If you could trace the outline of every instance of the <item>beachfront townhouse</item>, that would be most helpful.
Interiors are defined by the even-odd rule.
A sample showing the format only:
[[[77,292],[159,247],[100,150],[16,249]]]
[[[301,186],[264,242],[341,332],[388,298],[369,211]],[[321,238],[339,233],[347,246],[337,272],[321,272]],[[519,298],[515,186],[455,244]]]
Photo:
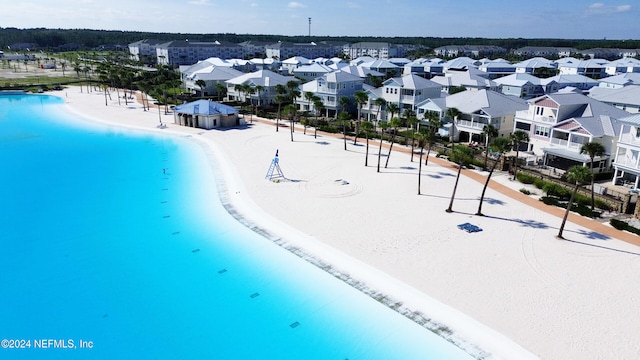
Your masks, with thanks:
[[[287,59],[281,61],[280,72],[285,75],[293,75],[293,70],[301,66],[309,65],[313,63],[310,59],[302,56],[294,56]]]
[[[594,167],[598,169],[607,169],[610,165],[610,156],[615,150],[615,144],[621,127],[617,123],[618,119],[629,116],[629,113],[581,94],[570,92],[545,95],[528,101],[528,109],[516,112],[514,130],[520,130],[526,132],[530,138],[526,149],[539,160],[542,164],[565,170],[574,165],[587,165],[590,161],[588,156],[580,153],[582,146],[590,142],[599,142],[606,148],[606,154],[596,160]]]
[[[586,92],[590,89],[599,85],[598,81],[586,76],[582,75],[557,75],[555,76],[541,79],[541,83],[545,88],[545,93],[551,93],[556,92],[562,89],[569,88],[574,88],[581,92]]]
[[[484,143],[484,138],[481,134],[485,125],[491,125],[498,130],[499,136],[508,136],[513,130],[514,119],[516,112],[524,110],[528,108],[527,101],[515,96],[509,96],[490,90],[485,90],[472,91],[468,90],[445,97],[446,108],[456,108],[461,114],[454,119],[454,126],[455,138],[459,141]]]
[[[640,85],[640,73],[633,72],[635,73],[625,73],[617,75],[606,77],[598,80],[599,86],[600,87],[615,89],[624,87],[628,85]]]
[[[286,86],[287,82],[293,80],[298,81],[294,76],[286,76],[267,70],[257,70],[255,72],[244,74],[226,81],[227,91],[227,98],[232,101],[250,102],[259,106],[271,104],[277,94],[276,87],[278,85]],[[255,91],[249,92],[242,89],[237,85],[250,85]]]
[[[499,86],[495,81],[488,79],[486,73],[484,73],[475,68],[467,68],[469,69],[457,70],[449,69],[444,75],[434,76],[430,80],[441,85],[443,92],[448,94],[451,89],[463,87],[469,90],[481,90],[486,89],[488,90],[499,91]]]
[[[329,73],[335,70],[330,67],[319,63],[314,63],[306,65],[302,65],[293,69],[292,74],[296,77],[304,80],[305,81],[309,81],[328,73]]]
[[[581,60],[569,57],[571,58],[563,58],[556,61],[558,65],[559,75],[581,75],[589,77],[593,79],[598,79],[607,76],[605,72],[607,60],[601,59],[597,59]]]
[[[637,190],[640,183],[640,114],[637,114],[618,119],[618,125],[620,129],[613,163],[614,169],[613,185],[623,185]]]
[[[392,63],[387,60],[374,60],[369,62],[365,62],[357,65],[358,66],[384,74],[385,77],[389,77],[398,76],[402,73],[402,67]]]
[[[356,75],[364,79],[366,84],[373,86],[374,83],[382,83],[383,79],[384,79],[385,75],[381,73],[371,69],[359,66],[343,66],[338,68],[340,70],[351,74]]]
[[[343,111],[340,105],[340,98],[345,97],[350,98],[351,108],[355,108],[353,95],[356,91],[363,90],[364,79],[356,75],[339,70],[329,73],[325,74],[301,86],[301,94],[296,101],[301,111],[308,111],[313,109],[313,105],[305,97],[305,93],[310,92],[320,98],[325,108],[325,117],[337,117],[338,112]]]
[[[542,84],[541,79],[527,73],[517,73],[493,80],[499,85],[501,93],[526,99],[543,95],[545,92],[545,88]]]
[[[557,63],[548,59],[540,57],[537,57],[519,62],[514,64],[515,68],[515,73],[525,73],[533,75],[542,74],[548,74],[555,75],[557,72]]]
[[[627,58],[623,58],[616,60],[612,61],[605,65],[605,72],[608,76],[612,76],[617,75],[628,73],[640,73],[640,60],[631,57]]]
[[[489,79],[494,79],[516,73],[515,72],[515,66],[503,59],[494,59],[496,60],[483,59],[478,67],[479,71],[486,73]]]
[[[407,109],[413,110],[417,104],[428,98],[436,98],[441,97],[441,85],[414,74],[411,74],[400,77],[390,78],[383,82],[381,94],[387,103],[396,103],[400,109],[400,115]]]
[[[589,97],[618,108],[632,114],[640,113],[640,85],[630,85],[619,88],[613,88],[595,87],[590,90]]]
[[[193,65],[180,67],[181,78],[184,87],[194,93],[198,93],[202,96],[218,95],[218,85],[222,85],[226,87],[226,81],[239,76],[243,75],[244,72],[234,69],[234,63],[217,58],[211,58],[199,62]],[[206,83],[203,89],[197,84],[198,80],[202,80]]]

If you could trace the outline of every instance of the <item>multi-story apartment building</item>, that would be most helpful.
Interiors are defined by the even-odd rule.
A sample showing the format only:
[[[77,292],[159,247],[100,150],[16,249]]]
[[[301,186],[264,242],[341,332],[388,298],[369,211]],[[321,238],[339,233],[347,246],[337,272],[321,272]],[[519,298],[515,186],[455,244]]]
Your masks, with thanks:
[[[265,48],[266,57],[270,58],[274,58],[282,60],[297,56],[305,57],[309,59],[322,58],[331,58],[341,53],[342,46],[320,42],[300,43],[282,42],[278,42],[267,45]]]
[[[234,43],[217,41],[213,42],[204,42],[186,41],[171,41],[157,45],[157,61],[159,64],[177,67],[181,65],[189,65],[197,63],[198,61],[213,57],[224,59],[243,58],[243,48]]]
[[[132,59],[136,61],[141,61],[149,65],[157,63],[157,45],[164,43],[159,40],[149,39],[145,39],[129,44],[128,46],[130,54]]]

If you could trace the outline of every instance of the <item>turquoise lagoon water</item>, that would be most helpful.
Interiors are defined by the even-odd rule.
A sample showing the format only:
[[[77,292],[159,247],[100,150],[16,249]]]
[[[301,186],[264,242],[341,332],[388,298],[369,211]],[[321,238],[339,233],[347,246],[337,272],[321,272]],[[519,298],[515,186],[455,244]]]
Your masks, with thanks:
[[[29,341],[31,348],[19,349],[0,348],[0,359],[67,358],[113,359],[120,358],[159,359],[470,359],[468,355],[435,335],[239,224],[221,206],[215,187],[215,177],[200,146],[184,138],[143,133],[82,121],[63,111],[62,100],[50,96],[23,95],[0,97],[0,339]]]

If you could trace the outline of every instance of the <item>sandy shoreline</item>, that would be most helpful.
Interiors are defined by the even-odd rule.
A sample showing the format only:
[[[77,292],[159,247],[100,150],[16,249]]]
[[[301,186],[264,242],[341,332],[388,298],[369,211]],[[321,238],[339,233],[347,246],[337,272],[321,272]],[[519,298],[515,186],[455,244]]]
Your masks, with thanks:
[[[634,359],[640,351],[640,318],[634,306],[640,292],[635,286],[640,268],[640,248],[572,223],[567,224],[565,236],[575,242],[559,241],[554,238],[561,219],[490,189],[483,209],[486,217],[474,217],[482,185],[466,177],[461,178],[452,215],[445,212],[456,175],[451,169],[431,162],[423,169],[422,196],[417,195],[417,162],[410,162],[408,155],[394,151],[387,168],[376,174],[377,148],[371,144],[368,168],[364,167],[364,140],[343,150],[342,140],[327,136],[314,139],[311,131],[306,136],[297,130],[291,143],[287,127],[276,132],[273,126],[255,122],[247,128],[209,131],[174,126],[172,115],[161,115],[168,128],[158,130],[158,111],[144,112],[139,104],[118,106],[117,98],[105,106],[103,93],[86,93],[72,87],[60,93],[71,110],[93,120],[141,129],[192,136],[208,146],[224,177],[222,200],[286,247],[300,248],[304,252],[402,303],[406,307],[446,324],[459,336],[499,358],[532,358],[523,348],[544,359]],[[277,148],[283,172],[292,182],[271,183],[263,178]],[[457,229],[456,224],[470,222],[483,227],[483,232],[470,234]],[[505,174],[495,177],[507,185]]]

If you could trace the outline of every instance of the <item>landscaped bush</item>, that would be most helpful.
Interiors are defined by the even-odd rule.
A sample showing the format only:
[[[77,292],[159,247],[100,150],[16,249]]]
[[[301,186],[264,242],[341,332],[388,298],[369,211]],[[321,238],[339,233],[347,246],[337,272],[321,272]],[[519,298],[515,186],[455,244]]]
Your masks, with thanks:
[[[534,183],[533,183],[537,188],[542,190],[544,186],[547,182],[540,178],[535,178]]]
[[[320,125],[322,126],[318,126],[318,130],[320,130],[329,133],[337,133],[341,131],[339,130],[333,126],[327,125]]]
[[[570,197],[570,192],[563,187],[557,184],[549,182],[548,182],[544,185],[542,190],[546,193],[547,193],[547,196],[551,196],[556,197],[562,200],[568,200]]]
[[[558,206],[560,205],[560,203],[557,198],[546,196],[544,196],[540,198],[540,202],[541,201],[547,205]]]
[[[532,194],[531,191],[530,191],[525,188],[521,188],[523,189],[518,190],[522,193],[526,195],[530,195]]]
[[[517,180],[523,183],[524,184],[533,184],[536,178],[537,177],[524,173],[518,173],[517,178]]]
[[[624,230],[640,235],[640,229],[634,227],[623,221],[615,219],[610,219],[610,224],[615,228],[619,230]]]

